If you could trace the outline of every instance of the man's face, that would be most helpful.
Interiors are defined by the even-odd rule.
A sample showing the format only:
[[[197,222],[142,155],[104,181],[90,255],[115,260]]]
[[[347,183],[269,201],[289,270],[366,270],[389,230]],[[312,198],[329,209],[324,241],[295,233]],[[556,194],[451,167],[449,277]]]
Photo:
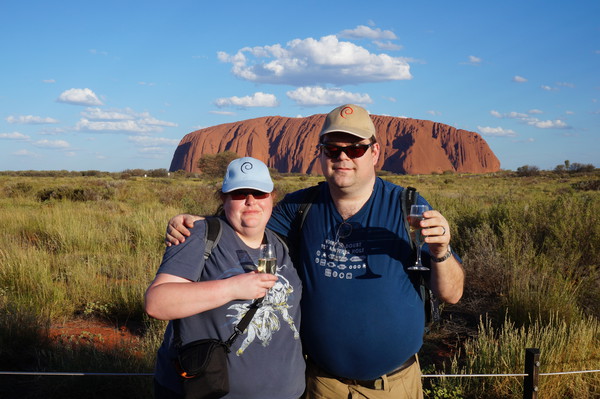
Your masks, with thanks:
[[[359,188],[366,184],[371,184],[375,174],[375,166],[378,160],[380,148],[378,143],[374,143],[367,149],[363,155],[359,157],[351,158],[346,152],[337,150],[337,147],[330,147],[335,151],[330,151],[330,155],[335,154],[329,157],[325,148],[321,148],[320,160],[322,169],[325,177],[329,184],[343,190],[348,190],[354,188]],[[368,139],[364,139],[345,133],[330,133],[325,135],[322,143],[326,145],[338,146],[343,147],[355,145],[368,145],[372,142]]]

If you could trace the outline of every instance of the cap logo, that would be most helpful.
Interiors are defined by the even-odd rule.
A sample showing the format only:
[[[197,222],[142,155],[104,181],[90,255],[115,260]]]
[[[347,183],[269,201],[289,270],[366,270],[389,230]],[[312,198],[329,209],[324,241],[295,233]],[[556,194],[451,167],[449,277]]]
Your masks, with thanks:
[[[253,166],[251,162],[244,162],[240,167],[240,169],[242,173],[246,173],[250,172],[253,168]]]
[[[340,110],[340,116],[345,119],[347,115],[351,115],[354,111],[351,107],[347,106]]]

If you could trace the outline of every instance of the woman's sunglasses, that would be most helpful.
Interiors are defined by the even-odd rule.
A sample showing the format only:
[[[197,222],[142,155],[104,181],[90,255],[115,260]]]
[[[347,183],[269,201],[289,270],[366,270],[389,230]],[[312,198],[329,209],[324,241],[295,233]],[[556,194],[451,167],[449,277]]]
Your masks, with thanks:
[[[349,158],[353,159],[362,157],[364,155],[368,148],[372,146],[372,143],[368,144],[354,144],[347,146],[341,146],[330,144],[323,144],[318,145],[327,158],[334,159],[339,158],[339,157],[343,151]]]
[[[260,192],[262,191],[250,190],[237,190],[226,194],[230,196],[232,200],[246,200],[249,195],[251,195],[256,199],[265,199],[269,197],[271,193]]]

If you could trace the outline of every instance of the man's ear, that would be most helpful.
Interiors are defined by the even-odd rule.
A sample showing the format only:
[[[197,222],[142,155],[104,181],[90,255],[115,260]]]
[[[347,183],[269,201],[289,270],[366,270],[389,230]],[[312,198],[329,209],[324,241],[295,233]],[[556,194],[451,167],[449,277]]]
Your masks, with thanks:
[[[378,142],[375,142],[371,147],[372,154],[373,160],[373,164],[374,166],[377,165],[381,150],[380,146]]]

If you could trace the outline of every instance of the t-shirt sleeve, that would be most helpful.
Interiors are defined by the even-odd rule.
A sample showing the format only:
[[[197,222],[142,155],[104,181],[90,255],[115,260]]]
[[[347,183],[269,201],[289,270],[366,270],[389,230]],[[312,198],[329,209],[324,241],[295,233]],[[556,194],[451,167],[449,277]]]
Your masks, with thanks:
[[[274,208],[270,219],[267,225],[268,228],[282,236],[289,237],[292,223],[300,205],[299,201],[302,196],[299,192],[295,192],[286,195]]]
[[[191,235],[182,243],[178,245],[173,245],[166,248],[162,261],[157,273],[166,273],[193,281],[198,281],[204,267],[203,256],[205,245],[205,239],[206,224],[205,220],[198,220],[190,230]]]

